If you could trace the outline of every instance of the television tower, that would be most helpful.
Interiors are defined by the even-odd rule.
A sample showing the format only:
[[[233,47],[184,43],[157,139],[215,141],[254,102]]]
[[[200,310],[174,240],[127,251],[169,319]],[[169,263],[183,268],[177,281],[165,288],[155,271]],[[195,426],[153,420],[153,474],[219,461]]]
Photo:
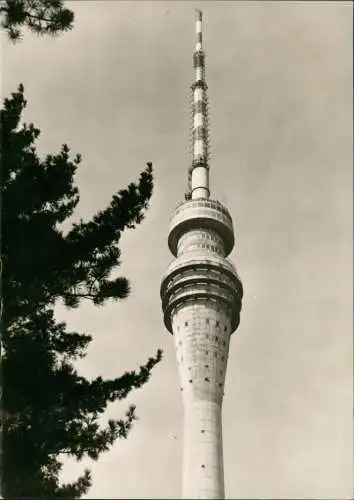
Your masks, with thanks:
[[[163,277],[160,289],[165,326],[174,337],[184,409],[183,492],[183,499],[225,499],[222,439],[222,406],[230,337],[239,325],[243,287],[234,266],[227,258],[234,246],[234,236],[232,219],[226,207],[218,201],[210,198],[209,178],[208,134],[209,130],[207,88],[205,77],[205,56],[202,45],[202,13],[197,9],[196,28],[196,44],[193,56],[195,80],[192,86],[192,161],[188,174],[189,190],[184,201],[175,210],[171,219],[168,240],[169,249],[175,257]]]

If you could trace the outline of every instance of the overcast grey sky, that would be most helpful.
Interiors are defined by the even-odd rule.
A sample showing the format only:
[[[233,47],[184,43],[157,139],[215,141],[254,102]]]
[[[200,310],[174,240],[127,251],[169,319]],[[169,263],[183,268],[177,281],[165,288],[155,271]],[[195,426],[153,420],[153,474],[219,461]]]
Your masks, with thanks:
[[[7,95],[23,81],[28,102],[25,118],[41,128],[40,153],[56,152],[64,141],[84,158],[76,178],[82,197],[75,217],[89,217],[108,204],[113,193],[136,180],[149,159],[155,166],[155,190],[146,219],[137,229],[122,236],[122,273],[131,279],[132,293],[126,301],[97,308],[87,304],[70,313],[58,305],[58,318],[67,320],[70,327],[94,334],[87,358],[78,365],[83,375],[114,377],[141,364],[160,347],[165,353],[150,382],[123,402],[111,405],[106,416],[120,417],[129,403],[136,403],[139,419],[126,442],[120,441],[93,466],[93,485],[87,498],[178,498],[181,490],[182,406],[172,338],[163,326],[159,294],[160,279],[172,257],[167,248],[168,221],[174,207],[183,199],[189,162],[189,87],[193,79],[194,7],[204,10],[204,32],[211,115],[211,195],[226,204],[233,216],[237,243],[231,256],[243,281],[245,293],[240,327],[232,337],[223,411],[226,496],[230,498],[352,498],[352,490],[352,100],[352,2],[152,2],[69,2],[76,15],[75,30],[55,40],[27,35],[16,47],[3,42],[3,95]],[[64,479],[77,477],[86,463],[67,462]]]

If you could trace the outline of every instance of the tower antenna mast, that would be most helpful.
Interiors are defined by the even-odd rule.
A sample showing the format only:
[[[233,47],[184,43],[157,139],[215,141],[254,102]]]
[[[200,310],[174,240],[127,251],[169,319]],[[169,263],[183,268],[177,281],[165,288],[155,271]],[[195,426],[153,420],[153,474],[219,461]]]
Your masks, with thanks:
[[[196,35],[195,48],[193,54],[194,81],[191,87],[192,97],[192,161],[190,168],[189,167],[188,184],[192,199],[199,198],[209,198],[210,193],[209,188],[209,131],[208,104],[207,85],[205,75],[205,54],[203,49],[202,34],[202,11],[196,8],[195,35]]]

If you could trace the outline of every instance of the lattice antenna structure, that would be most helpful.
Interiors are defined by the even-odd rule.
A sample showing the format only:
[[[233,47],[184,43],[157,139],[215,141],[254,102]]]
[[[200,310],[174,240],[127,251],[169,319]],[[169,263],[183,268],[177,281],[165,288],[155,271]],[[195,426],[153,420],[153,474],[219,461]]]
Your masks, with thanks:
[[[193,54],[194,80],[191,86],[191,93],[190,106],[191,118],[190,137],[192,161],[188,171],[188,184],[192,198],[209,198],[210,193],[209,188],[209,120],[208,115],[209,107],[207,91],[207,86],[205,74],[205,55],[202,42],[202,12],[197,9],[196,14],[195,33],[196,37],[195,48]]]

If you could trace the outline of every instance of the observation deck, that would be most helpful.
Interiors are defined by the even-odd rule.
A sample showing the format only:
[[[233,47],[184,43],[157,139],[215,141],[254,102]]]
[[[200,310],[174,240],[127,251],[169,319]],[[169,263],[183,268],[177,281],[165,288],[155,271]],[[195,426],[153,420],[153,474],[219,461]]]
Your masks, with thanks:
[[[176,208],[170,222],[170,227],[168,241],[169,249],[174,256],[177,256],[178,246],[178,242],[181,236],[186,232],[193,229],[211,229],[218,233],[223,240],[225,251],[225,258],[232,251],[234,244],[234,235],[232,219],[229,212],[223,204],[216,200],[206,199],[192,199],[181,204]]]

